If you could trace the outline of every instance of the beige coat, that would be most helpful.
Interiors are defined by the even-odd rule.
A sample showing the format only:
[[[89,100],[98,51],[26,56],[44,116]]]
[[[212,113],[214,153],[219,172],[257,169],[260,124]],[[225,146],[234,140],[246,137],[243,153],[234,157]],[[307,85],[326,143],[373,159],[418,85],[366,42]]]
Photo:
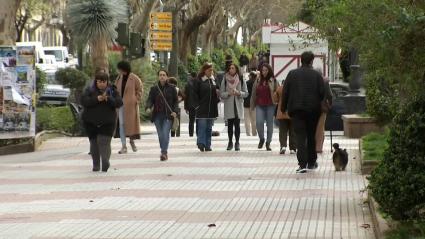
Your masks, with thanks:
[[[270,95],[272,96],[272,100],[274,104],[277,104],[278,102],[275,93],[279,85],[279,83],[273,78],[271,78],[268,83],[268,84],[270,91]],[[250,109],[253,110],[255,109],[256,105],[256,93],[257,85],[259,84],[260,80],[261,79],[257,78],[254,83],[253,85],[251,98],[250,105]]]
[[[123,103],[124,111],[124,117],[125,121],[124,123],[126,136],[133,138],[140,138],[140,122],[139,105],[142,99],[143,91],[143,86],[142,82],[138,76],[130,72],[124,91]],[[115,84],[119,93],[122,95],[122,75],[119,75],[117,79]]]
[[[278,101],[279,102],[278,105],[276,117],[276,119],[289,119],[287,112],[283,113],[281,110],[281,108],[283,101],[282,97],[283,93],[283,85],[280,85],[275,93],[275,97]]]

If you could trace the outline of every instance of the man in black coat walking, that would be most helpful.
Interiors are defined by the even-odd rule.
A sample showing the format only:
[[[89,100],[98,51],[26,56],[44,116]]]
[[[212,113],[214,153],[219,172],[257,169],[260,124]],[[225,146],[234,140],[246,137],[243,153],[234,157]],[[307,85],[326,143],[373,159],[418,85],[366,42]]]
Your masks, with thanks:
[[[303,173],[307,172],[307,169],[315,169],[318,167],[317,162],[317,154],[315,148],[315,134],[316,128],[321,112],[321,102],[324,97],[324,82],[321,74],[316,71],[312,68],[314,58],[314,54],[311,52],[304,52],[301,56],[302,67],[289,72],[284,83],[284,93],[282,94],[283,100],[281,111],[285,112],[287,111],[293,123],[296,136],[297,150],[297,155],[299,167],[296,172],[299,173]]]

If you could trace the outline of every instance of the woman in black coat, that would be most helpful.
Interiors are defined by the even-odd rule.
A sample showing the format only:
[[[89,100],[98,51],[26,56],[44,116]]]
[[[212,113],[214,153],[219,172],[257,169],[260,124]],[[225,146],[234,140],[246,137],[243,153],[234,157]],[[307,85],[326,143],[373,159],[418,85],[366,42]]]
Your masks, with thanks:
[[[164,161],[168,160],[168,149],[170,138],[170,133],[173,121],[176,116],[177,118],[178,106],[178,99],[176,87],[168,82],[168,72],[164,70],[160,70],[158,73],[158,83],[151,87],[148,98],[146,104],[146,110],[151,112],[151,120],[155,125],[157,132],[159,140],[161,151],[160,160]]]
[[[106,73],[100,72],[95,74],[95,79],[92,84],[92,85],[86,88],[81,98],[81,101],[84,108],[82,115],[82,119],[90,142],[90,150],[93,162],[93,171],[100,171],[100,160],[102,163],[101,168],[103,172],[107,172],[110,165],[109,161],[111,153],[111,141],[114,131],[117,118],[116,109],[122,106],[122,100],[115,87],[108,83],[109,76]]]

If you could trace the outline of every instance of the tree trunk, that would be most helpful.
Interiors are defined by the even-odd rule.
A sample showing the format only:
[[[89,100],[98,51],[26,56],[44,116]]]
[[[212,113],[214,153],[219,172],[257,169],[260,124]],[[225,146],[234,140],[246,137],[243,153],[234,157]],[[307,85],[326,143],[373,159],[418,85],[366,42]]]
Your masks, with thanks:
[[[195,56],[197,53],[197,44],[199,32],[199,27],[197,27],[192,33],[190,39],[191,39],[190,42],[190,47],[191,55]]]
[[[248,38],[248,28],[245,26],[243,26],[242,29],[242,44],[243,46],[247,46]]]
[[[146,33],[147,35],[150,18],[150,14],[157,0],[148,0],[144,5],[143,10],[135,15],[131,24],[130,25],[132,29],[136,32]]]
[[[18,10],[21,0],[13,0],[15,1],[7,0],[0,0],[0,45],[15,45],[16,41],[16,34],[15,23],[17,8]]]
[[[93,67],[95,71],[95,72],[99,70],[104,70],[107,74],[109,69],[109,68],[107,56],[107,45],[108,47],[107,41],[105,37],[96,37],[90,41],[90,46],[92,58]]]

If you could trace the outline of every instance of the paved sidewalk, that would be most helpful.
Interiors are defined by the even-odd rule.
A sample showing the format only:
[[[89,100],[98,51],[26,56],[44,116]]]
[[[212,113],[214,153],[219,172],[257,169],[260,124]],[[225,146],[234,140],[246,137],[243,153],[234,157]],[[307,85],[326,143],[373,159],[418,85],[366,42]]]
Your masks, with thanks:
[[[366,180],[360,175],[357,161],[358,141],[337,136],[333,140],[349,150],[350,160],[347,172],[333,172],[329,142],[325,142],[326,152],[319,157],[319,169],[305,174],[296,174],[297,163],[295,155],[278,155],[278,132],[274,133],[273,152],[257,149],[258,138],[242,135],[240,152],[226,152],[227,135],[223,124],[217,124],[214,128],[222,130],[221,137],[213,137],[213,152],[200,153],[195,146],[195,138],[189,138],[185,130],[181,138],[172,138],[168,162],[159,162],[159,147],[156,135],[143,135],[142,140],[138,141],[139,152],[117,155],[120,145],[118,138],[113,141],[112,167],[108,173],[91,172],[91,160],[88,151],[88,142],[86,138],[58,138],[49,140],[42,145],[41,152],[16,156],[0,156],[0,238],[9,239],[27,238],[42,239],[89,238],[301,238],[369,239],[374,238],[368,206],[365,202],[366,196],[365,188]],[[60,156],[60,149],[68,153]],[[31,158],[30,162],[20,158]],[[53,154],[55,158],[47,156]]]

